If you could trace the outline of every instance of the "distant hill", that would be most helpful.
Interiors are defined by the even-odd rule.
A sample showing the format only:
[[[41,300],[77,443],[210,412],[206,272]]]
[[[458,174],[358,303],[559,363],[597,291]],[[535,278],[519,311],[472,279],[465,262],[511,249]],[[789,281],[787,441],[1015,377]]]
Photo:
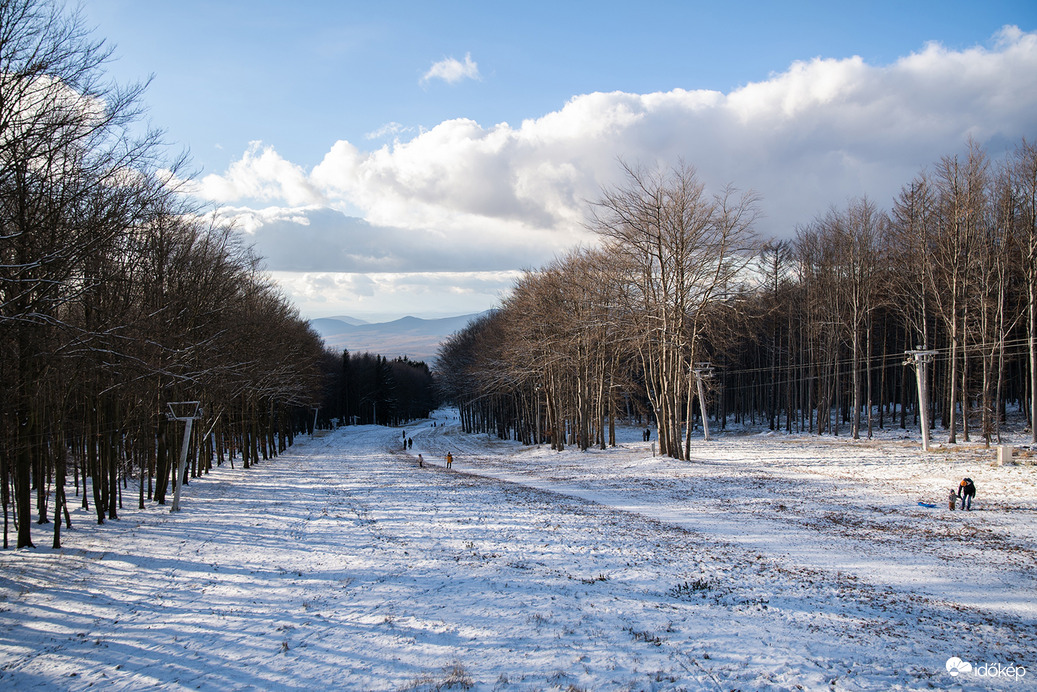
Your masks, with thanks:
[[[413,317],[406,317],[389,322],[369,323],[346,316],[312,319],[310,324],[324,340],[326,347],[335,350],[347,349],[352,353],[372,352],[391,358],[406,356],[413,360],[431,361],[435,356],[441,343],[449,336],[462,329],[474,318],[479,317],[480,313],[436,319],[425,319]]]
[[[349,325],[357,326],[361,325],[370,324],[370,323],[362,319],[352,317],[348,316],[333,316],[328,319],[337,320],[345,323]]]

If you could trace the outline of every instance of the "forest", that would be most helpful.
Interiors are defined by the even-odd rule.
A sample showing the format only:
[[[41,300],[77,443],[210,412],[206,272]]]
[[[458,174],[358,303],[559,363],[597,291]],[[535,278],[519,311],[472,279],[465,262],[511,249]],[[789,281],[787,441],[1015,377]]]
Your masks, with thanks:
[[[406,357],[400,357],[390,360],[381,355],[368,353],[352,354],[346,349],[342,354],[327,353],[326,386],[317,423],[326,426],[355,424],[362,425],[370,424],[396,426],[418,419],[427,418],[440,404],[434,373],[424,361],[413,361]]]
[[[495,311],[453,336],[441,349],[437,367],[446,395],[459,404],[465,428],[532,443],[604,447],[615,442],[614,421],[627,416],[655,423],[661,452],[677,459],[689,458],[692,437],[732,426],[859,438],[891,426],[944,432],[948,441],[998,441],[1011,412],[1037,443],[1034,398],[1037,382],[1037,146],[1024,140],[996,160],[974,142],[964,154],[944,156],[904,184],[887,212],[865,196],[825,211],[783,241],[758,238],[760,199],[729,186],[711,194],[689,164],[659,170],[624,164],[624,182],[604,192],[594,205],[592,227],[600,241],[596,248],[574,250],[544,267],[527,271]]]
[[[79,16],[41,0],[0,0],[0,493],[4,516],[4,549],[14,528],[17,548],[32,546],[31,523],[52,524],[53,547],[60,547],[62,524],[71,529],[68,492],[101,522],[117,518],[132,477],[140,509],[149,501],[164,506],[183,462],[183,484],[226,462],[248,468],[287,449],[295,435],[336,421],[393,424],[427,414],[435,405],[431,374],[425,363],[332,353],[266,275],[261,260],[236,230],[194,206],[187,189],[186,156],[169,154],[161,132],[146,127],[141,99],[146,85],[118,86],[107,80],[104,68],[112,53],[103,41],[93,40]]]
[[[185,424],[170,417],[185,414],[174,402],[204,402],[201,411],[190,405],[188,415],[199,415],[185,479],[206,472],[212,463],[239,456],[246,467],[285,448],[310,417],[302,413],[318,399],[322,381],[320,339],[264,275],[260,261],[232,230],[192,206],[183,190],[185,156],[169,156],[161,133],[146,127],[141,100],[145,84],[122,87],[108,82],[104,68],[111,51],[85,31],[81,18],[54,4],[29,0],[0,1],[0,466],[5,549],[13,518],[19,547],[32,546],[31,523],[53,524],[53,545],[59,547],[62,514],[70,527],[67,492],[73,490],[86,509],[92,500],[98,523],[117,518],[128,476],[136,476],[139,507],[149,498],[163,505]]]

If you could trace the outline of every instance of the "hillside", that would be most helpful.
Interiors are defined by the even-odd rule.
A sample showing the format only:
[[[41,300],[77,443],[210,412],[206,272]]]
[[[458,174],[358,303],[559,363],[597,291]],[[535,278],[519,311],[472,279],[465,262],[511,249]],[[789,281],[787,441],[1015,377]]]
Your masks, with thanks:
[[[406,356],[414,360],[430,360],[435,357],[440,344],[452,334],[462,329],[479,313],[435,319],[424,319],[410,316],[389,322],[368,323],[349,317],[335,317],[312,319],[310,324],[324,340],[326,347],[335,350],[347,349],[354,353],[368,352],[381,354],[389,358]]]

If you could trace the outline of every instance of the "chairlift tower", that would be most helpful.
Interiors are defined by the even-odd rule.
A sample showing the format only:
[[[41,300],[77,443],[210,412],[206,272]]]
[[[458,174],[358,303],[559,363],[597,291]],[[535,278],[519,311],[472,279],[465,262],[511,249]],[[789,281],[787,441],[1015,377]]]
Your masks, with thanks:
[[[924,451],[930,451],[929,403],[928,380],[928,366],[938,351],[928,349],[924,346],[917,346],[915,350],[911,350],[904,352],[908,358],[903,365],[915,365],[919,400],[919,413]]]
[[[710,436],[706,408],[704,380],[714,377],[714,370],[709,362],[698,362],[693,365],[692,370],[695,377],[700,407],[701,416],[705,441],[710,441]]]
[[[168,409],[167,416],[170,420],[178,420],[186,422],[178,469],[174,481],[174,496],[170,512],[176,512],[180,510],[180,496],[183,477],[185,471],[189,444],[194,420],[200,419],[203,415],[203,410],[199,401],[184,401],[180,402],[167,402]]]

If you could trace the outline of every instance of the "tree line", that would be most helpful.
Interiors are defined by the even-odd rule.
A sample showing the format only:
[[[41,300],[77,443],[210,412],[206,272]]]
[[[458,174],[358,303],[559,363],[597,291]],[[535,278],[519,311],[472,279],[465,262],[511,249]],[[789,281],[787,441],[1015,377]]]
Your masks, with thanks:
[[[997,161],[973,142],[964,154],[944,157],[903,186],[887,211],[865,197],[825,211],[786,240],[764,242],[755,232],[760,200],[730,187],[709,194],[692,167],[682,163],[666,171],[624,165],[624,183],[604,191],[593,207],[592,227],[600,238],[597,247],[574,250],[544,267],[526,272],[494,312],[452,336],[439,351],[439,373],[446,396],[459,406],[465,428],[557,447],[615,444],[615,420],[626,416],[656,422],[661,452],[679,459],[688,459],[693,431],[738,424],[821,434],[871,436],[875,428],[919,426],[918,372],[927,386],[929,425],[945,429],[948,442],[1000,439],[1009,410],[1023,412],[1032,442],[1037,443],[1037,176],[1037,147],[1025,140]]]
[[[298,431],[313,428],[312,412],[324,390],[323,343],[261,271],[260,261],[235,232],[191,206],[181,189],[185,157],[168,158],[161,134],[145,127],[140,101],[144,85],[122,87],[111,82],[104,71],[111,50],[86,31],[81,17],[48,0],[0,0],[0,470],[5,549],[13,520],[17,547],[32,546],[31,523],[53,523],[53,545],[59,548],[62,517],[70,528],[69,492],[86,508],[92,504],[98,523],[117,518],[129,477],[136,478],[139,507],[148,499],[163,505],[180,452],[182,423],[168,417],[170,402],[203,401],[192,439],[185,481],[238,456],[245,467],[283,451]]]
[[[439,405],[439,394],[435,379],[429,366],[424,361],[413,361],[406,357],[400,357],[389,360],[385,356],[370,353],[352,354],[346,349],[340,355],[328,352],[325,358],[326,389],[319,418],[323,425],[382,425],[393,426],[428,417]]]

